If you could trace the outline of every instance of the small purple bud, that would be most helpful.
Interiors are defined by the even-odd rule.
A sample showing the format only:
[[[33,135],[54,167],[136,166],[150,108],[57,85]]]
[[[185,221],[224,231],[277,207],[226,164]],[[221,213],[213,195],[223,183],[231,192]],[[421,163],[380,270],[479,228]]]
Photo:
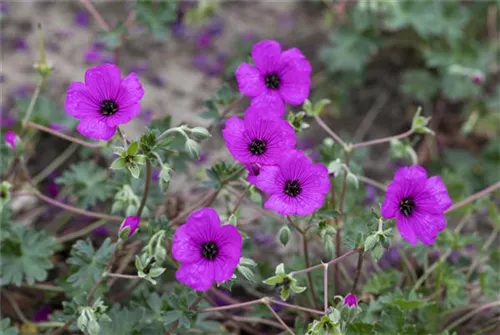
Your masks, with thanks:
[[[358,305],[357,299],[355,295],[351,293],[344,298],[344,300],[343,304],[349,308],[357,307]]]
[[[34,316],[34,321],[37,322],[44,322],[49,321],[49,316],[52,312],[52,308],[50,306],[44,305],[37,310]]]
[[[472,82],[479,85],[483,83],[485,79],[484,75],[479,73],[471,76],[471,80],[474,81]]]
[[[7,144],[14,150],[16,150],[17,146],[17,144],[20,140],[19,138],[14,131],[7,131],[4,135],[4,139]]]
[[[89,23],[89,16],[86,10],[79,10],[75,15],[75,23],[80,26],[85,27],[87,27]]]
[[[124,238],[131,237],[136,231],[139,226],[140,222],[140,218],[137,216],[128,216],[123,222],[120,227],[119,232],[120,238]]]

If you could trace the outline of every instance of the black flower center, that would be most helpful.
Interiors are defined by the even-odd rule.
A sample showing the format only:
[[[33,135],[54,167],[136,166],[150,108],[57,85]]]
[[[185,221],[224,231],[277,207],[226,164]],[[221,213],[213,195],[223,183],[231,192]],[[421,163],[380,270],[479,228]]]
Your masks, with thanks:
[[[219,251],[217,246],[214,241],[210,241],[203,244],[202,247],[201,251],[202,255],[205,259],[212,260],[216,257]]]
[[[411,198],[405,198],[403,199],[402,199],[399,205],[400,212],[405,216],[408,217],[412,214],[416,207],[416,205],[413,199]]]
[[[266,143],[263,141],[259,139],[256,139],[252,140],[249,146],[249,149],[252,154],[255,155],[259,156],[265,153],[266,149]]]
[[[101,102],[100,107],[100,113],[105,116],[110,116],[116,113],[118,109],[118,105],[112,100],[105,100]]]
[[[285,184],[284,193],[292,197],[296,197],[300,194],[302,189],[298,180],[288,180]]]
[[[270,73],[265,76],[265,79],[266,87],[272,89],[278,89],[281,81],[279,75],[275,73]]]

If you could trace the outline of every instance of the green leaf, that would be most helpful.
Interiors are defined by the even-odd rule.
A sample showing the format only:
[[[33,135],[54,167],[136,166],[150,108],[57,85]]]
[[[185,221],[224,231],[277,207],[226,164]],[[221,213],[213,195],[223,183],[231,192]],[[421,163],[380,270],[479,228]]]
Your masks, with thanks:
[[[73,246],[70,253],[70,257],[67,262],[68,264],[72,265],[73,274],[69,276],[67,280],[75,287],[77,287],[82,290],[87,291],[100,279],[113,252],[116,244],[112,244],[110,239],[108,237],[96,252],[90,240],[78,240]]]
[[[182,313],[181,311],[175,310],[173,311],[169,311],[164,313],[163,316],[164,325],[167,326],[178,320],[181,317]]]
[[[109,181],[108,171],[98,166],[92,161],[85,161],[80,163],[74,164],[67,170],[63,174],[60,178],[56,179],[56,183],[64,185],[69,187],[71,192],[77,199],[77,206],[86,209],[93,206],[99,201],[104,201],[110,198],[114,192],[114,186]]]
[[[255,276],[252,270],[247,267],[239,265],[237,267],[238,272],[246,279],[252,282],[256,281],[255,280]]]
[[[125,159],[120,157],[113,161],[113,162],[110,167],[110,169],[115,170],[119,170],[124,168],[127,164]]]
[[[137,164],[131,163],[130,162],[127,166],[127,168],[131,174],[133,178],[134,178],[138,179],[140,175],[140,168]]]
[[[394,270],[389,271],[375,274],[369,279],[364,288],[365,293],[381,294],[388,291],[392,290],[395,285],[399,282],[401,275],[400,273]]]
[[[130,156],[135,156],[139,148],[139,142],[137,141],[133,141],[135,142],[130,143],[128,148],[127,151],[127,155]]]
[[[2,221],[7,218],[10,222],[2,222],[2,233],[0,249],[1,259],[0,257],[1,279],[2,285],[12,284],[19,286],[24,283],[31,285],[38,281],[43,281],[47,279],[47,270],[53,268],[53,263],[49,260],[60,246],[55,238],[49,235],[44,231],[38,231],[30,226],[25,226],[21,224],[11,224],[5,205],[2,209]]]
[[[17,328],[13,327],[10,326],[10,322],[11,323],[9,318],[5,318],[0,320],[0,334],[5,335],[18,335],[19,333]]]
[[[419,102],[423,103],[430,100],[438,93],[439,87],[439,81],[436,77],[426,70],[416,69],[412,69],[404,72],[402,76],[402,81],[401,90],[406,94],[412,97]]]

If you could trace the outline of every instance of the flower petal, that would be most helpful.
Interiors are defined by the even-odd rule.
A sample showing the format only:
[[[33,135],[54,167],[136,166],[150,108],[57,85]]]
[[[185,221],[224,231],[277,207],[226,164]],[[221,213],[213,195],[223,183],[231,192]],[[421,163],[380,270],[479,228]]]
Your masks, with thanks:
[[[415,245],[417,242],[417,238],[415,232],[413,228],[413,222],[402,214],[398,212],[396,215],[396,224],[399,231],[402,237],[411,244]]]
[[[196,243],[201,244],[215,239],[217,232],[218,228],[220,228],[220,219],[216,211],[212,208],[203,208],[199,210],[192,213],[187,219],[185,224],[189,228],[187,232]]]
[[[172,255],[177,261],[187,263],[192,263],[200,261],[202,259],[201,252],[201,245],[195,242],[189,233],[189,230],[192,228],[188,225],[184,224],[177,229],[174,235],[172,245]]]
[[[212,286],[214,278],[214,266],[213,262],[203,260],[195,263],[182,264],[179,268],[176,273],[176,279],[182,283],[188,286],[197,291],[205,291],[209,290]]]
[[[279,169],[277,166],[263,166],[260,170],[259,175],[254,178],[255,185],[263,191],[272,194],[281,192],[284,181]]]
[[[252,158],[250,153],[248,147],[249,140],[245,130],[244,121],[238,117],[234,116],[226,120],[225,127],[222,132],[225,141],[228,149],[235,159],[241,162],[251,162]]]
[[[446,210],[452,205],[452,201],[448,193],[445,185],[442,180],[439,176],[433,176],[427,180],[426,184],[426,188],[433,196],[435,200],[435,205],[437,204],[440,210],[444,212]]]
[[[281,48],[279,43],[275,41],[271,40],[264,40],[257,43],[253,46],[251,54],[253,60],[257,67],[261,72],[265,74],[269,72],[273,72],[279,69],[280,58]]]
[[[282,64],[292,64],[296,67],[298,71],[302,72],[306,76],[310,76],[312,69],[310,62],[308,60],[302,53],[298,48],[291,48],[281,53],[281,60]]]
[[[102,64],[88,69],[85,74],[85,83],[94,97],[101,102],[107,99],[116,99],[120,88],[121,80],[120,70],[115,64]]]
[[[265,108],[268,112],[268,114],[272,115],[277,118],[282,118],[285,113],[286,109],[285,104],[281,96],[278,91],[274,90],[265,90],[262,94],[252,99],[251,103],[251,107],[254,107],[261,110]]]
[[[256,67],[247,63],[242,63],[238,68],[235,73],[236,78],[238,83],[239,91],[244,95],[250,97],[254,97],[259,95],[263,93],[266,89],[263,77],[259,71]]]
[[[66,96],[65,105],[65,109],[68,115],[78,118],[82,118],[90,116],[99,116],[99,106],[100,102],[93,96],[88,88],[82,83],[78,82],[74,82],[69,85]]]
[[[432,245],[437,237],[438,233],[443,230],[446,226],[446,221],[444,215],[434,215],[417,211],[413,213],[411,219],[411,223],[416,235],[424,244],[428,245]]]
[[[112,138],[116,131],[116,127],[111,127],[106,124],[106,118],[102,116],[100,117],[86,117],[80,120],[79,125],[78,123],[77,129],[81,134],[87,137],[100,140],[108,140]]]
[[[309,97],[311,84],[310,80],[299,77],[300,76],[296,74],[290,73],[283,77],[283,82],[279,89],[280,94],[285,102],[292,105],[297,105],[301,104]]]

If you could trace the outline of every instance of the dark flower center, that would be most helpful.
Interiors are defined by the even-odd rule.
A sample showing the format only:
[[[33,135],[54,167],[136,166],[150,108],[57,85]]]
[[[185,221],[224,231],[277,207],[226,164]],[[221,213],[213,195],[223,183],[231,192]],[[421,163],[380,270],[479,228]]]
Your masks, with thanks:
[[[281,81],[279,75],[275,73],[270,73],[265,76],[265,79],[266,87],[272,89],[278,89]]]
[[[412,214],[416,207],[416,205],[413,199],[411,198],[405,198],[403,199],[402,199],[399,205],[400,212],[405,216],[408,217]]]
[[[216,257],[219,251],[217,246],[214,241],[210,241],[203,244],[202,247],[201,251],[202,255],[205,259],[212,260]]]
[[[288,180],[285,184],[284,193],[292,197],[294,197],[298,196],[301,192],[302,189],[298,180]]]
[[[118,109],[118,105],[112,100],[105,100],[101,102],[100,107],[100,113],[105,116],[110,116],[116,113]]]
[[[266,144],[264,141],[257,139],[253,139],[249,146],[249,148],[250,152],[254,155],[260,156],[261,155],[265,153],[266,149]]]

